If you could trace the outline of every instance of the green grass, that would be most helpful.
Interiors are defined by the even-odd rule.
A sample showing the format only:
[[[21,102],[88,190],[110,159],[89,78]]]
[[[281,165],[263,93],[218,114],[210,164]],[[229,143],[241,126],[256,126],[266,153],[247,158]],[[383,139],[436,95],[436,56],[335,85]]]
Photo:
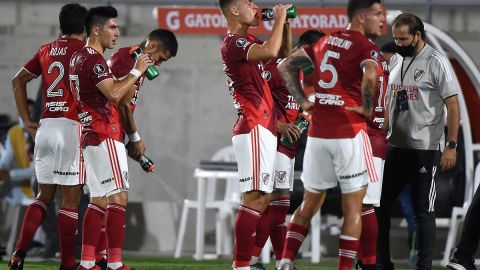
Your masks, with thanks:
[[[230,270],[231,264],[231,260],[210,260],[199,262],[192,259],[174,259],[170,257],[130,257],[125,260],[126,264],[138,270]],[[336,260],[331,259],[322,261],[320,264],[311,264],[308,260],[304,259],[297,262],[297,267],[301,270],[336,270]],[[58,270],[58,262],[37,262],[35,263],[27,261],[23,270]],[[414,269],[412,268],[397,264],[396,270]],[[7,269],[5,260],[0,263],[0,270]],[[273,270],[274,268],[273,263],[267,266],[267,270]],[[434,267],[434,269],[443,269],[439,267]]]

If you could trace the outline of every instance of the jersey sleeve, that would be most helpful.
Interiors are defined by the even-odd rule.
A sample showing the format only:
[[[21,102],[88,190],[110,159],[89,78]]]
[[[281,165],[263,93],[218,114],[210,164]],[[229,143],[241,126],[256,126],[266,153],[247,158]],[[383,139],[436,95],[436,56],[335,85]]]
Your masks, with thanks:
[[[454,95],[458,95],[459,88],[460,88],[456,80],[454,80],[452,68],[446,57],[442,54],[437,51],[433,53],[430,70],[431,74],[430,74],[437,86],[440,96],[444,99]]]
[[[40,76],[41,74],[41,65],[38,57],[38,53],[37,52],[23,67],[24,69],[36,77]]]
[[[234,62],[243,61],[247,61],[248,59],[248,53],[250,49],[256,42],[249,41],[249,40],[244,37],[238,36],[231,36],[227,41],[227,45],[228,49],[227,52],[227,56],[229,60]]]
[[[113,75],[117,78],[122,78],[129,74],[132,68],[127,62],[123,60],[121,54],[117,52],[118,53],[113,54],[110,60],[110,69]]]
[[[105,60],[100,54],[95,54],[90,57],[86,63],[84,70],[84,72],[88,72],[90,81],[96,86],[103,81],[107,79],[112,79],[113,77]]]
[[[372,61],[376,63],[377,64],[380,62],[381,56],[376,45],[368,40],[366,39],[359,42],[360,44],[358,51],[357,49],[358,55],[358,60],[360,64],[360,68],[367,61]]]

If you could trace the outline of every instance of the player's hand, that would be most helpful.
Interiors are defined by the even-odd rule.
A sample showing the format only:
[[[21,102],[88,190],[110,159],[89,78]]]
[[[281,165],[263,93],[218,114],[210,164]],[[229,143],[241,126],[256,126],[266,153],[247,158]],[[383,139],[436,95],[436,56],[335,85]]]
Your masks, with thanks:
[[[156,167],[154,163],[153,165],[151,165],[148,171],[145,172],[147,173],[154,173],[156,171]]]
[[[306,100],[304,101],[300,104],[303,111],[309,113],[311,113],[312,109],[313,109],[314,103],[310,101]]]
[[[454,167],[456,163],[456,153],[457,155],[456,149],[454,149],[446,147],[443,152],[441,158],[441,165],[442,171],[445,171],[450,169]]]
[[[362,106],[357,106],[359,107],[345,107],[346,110],[349,111],[355,112],[363,116],[367,119],[371,119],[370,118],[372,114],[372,109],[368,109]]]
[[[151,57],[147,54],[142,54],[136,59],[135,68],[136,69],[140,71],[143,74],[149,66],[154,65],[154,62]]]
[[[146,149],[144,143],[140,140],[141,141],[133,142],[129,142],[126,147],[127,147],[129,157],[130,157],[133,159],[138,161],[144,154]]]
[[[282,137],[286,135],[290,142],[294,142],[298,140],[300,136],[300,129],[293,123],[284,123],[280,121],[277,121],[277,131],[282,134]]]
[[[288,11],[286,10],[292,6],[292,4],[279,4],[274,6],[273,7],[273,12],[275,20],[282,20],[286,21],[287,17],[286,16],[287,12]]]
[[[24,122],[24,128],[32,137],[33,141],[35,141],[35,136],[37,131],[39,127],[39,124],[35,122],[31,121],[33,122],[28,121],[30,122]]]

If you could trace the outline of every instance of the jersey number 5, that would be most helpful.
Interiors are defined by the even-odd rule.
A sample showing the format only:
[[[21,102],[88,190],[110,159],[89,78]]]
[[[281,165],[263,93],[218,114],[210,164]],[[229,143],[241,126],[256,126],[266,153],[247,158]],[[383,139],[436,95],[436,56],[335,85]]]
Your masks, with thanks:
[[[338,78],[338,74],[335,68],[332,64],[327,63],[330,57],[338,60],[340,58],[340,54],[336,52],[328,50],[325,53],[320,66],[320,70],[321,72],[325,72],[327,71],[331,73],[332,75],[331,80],[330,82],[326,82],[322,79],[318,82],[319,86],[325,89],[329,89],[334,87],[336,85]]]
[[[52,63],[51,63],[49,67],[48,68],[48,74],[52,73],[54,68],[57,68],[59,71],[58,75],[49,87],[48,86],[47,93],[47,97],[58,97],[63,96],[63,89],[59,88],[60,89],[54,89],[57,85],[62,79],[64,75],[64,67],[61,62],[56,61]]]

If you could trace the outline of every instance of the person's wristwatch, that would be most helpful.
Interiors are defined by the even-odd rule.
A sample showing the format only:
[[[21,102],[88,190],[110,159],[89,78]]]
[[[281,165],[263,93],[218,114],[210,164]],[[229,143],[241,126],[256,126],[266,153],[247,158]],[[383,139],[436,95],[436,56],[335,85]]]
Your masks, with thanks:
[[[454,141],[447,141],[445,145],[446,147],[452,149],[456,149],[457,147],[457,143]]]

